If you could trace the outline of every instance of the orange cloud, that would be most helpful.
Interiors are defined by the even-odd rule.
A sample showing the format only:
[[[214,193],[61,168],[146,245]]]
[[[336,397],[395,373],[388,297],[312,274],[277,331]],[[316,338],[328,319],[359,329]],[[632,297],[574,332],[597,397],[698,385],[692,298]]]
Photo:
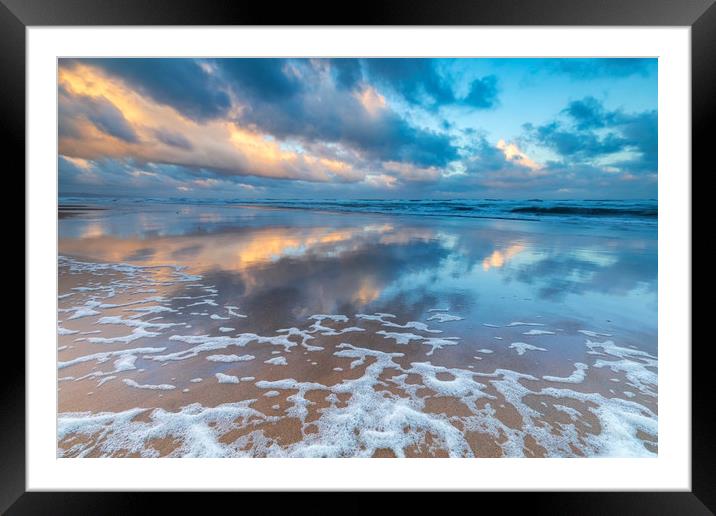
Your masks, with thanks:
[[[371,86],[367,86],[360,92],[356,92],[355,95],[365,110],[372,116],[376,115],[386,108],[387,104],[386,99]]]
[[[497,148],[501,150],[507,160],[518,164],[528,168],[534,171],[542,169],[542,165],[537,163],[530,158],[513,143],[508,143],[501,139],[497,142]]]
[[[219,170],[231,175],[243,175],[316,181],[329,181],[336,177],[348,181],[360,181],[366,175],[347,162],[307,151],[301,152],[284,148],[281,142],[251,128],[243,127],[232,121],[218,120],[199,122],[187,118],[173,108],[159,104],[131,89],[119,80],[107,76],[91,66],[80,64],[73,66],[62,66],[59,71],[59,82],[68,94],[61,97],[66,113],[73,113],[73,105],[81,106],[84,98],[101,99],[109,102],[118,109],[138,136],[138,143],[128,142],[106,134],[85,118],[77,116],[71,120],[60,119],[60,125],[71,121],[74,131],[65,134],[62,130],[59,144],[60,154],[81,164],[83,160],[94,160],[105,157],[114,158],[135,158],[145,161]],[[165,143],[156,137],[160,131],[168,131],[181,137],[192,144],[190,149]]]

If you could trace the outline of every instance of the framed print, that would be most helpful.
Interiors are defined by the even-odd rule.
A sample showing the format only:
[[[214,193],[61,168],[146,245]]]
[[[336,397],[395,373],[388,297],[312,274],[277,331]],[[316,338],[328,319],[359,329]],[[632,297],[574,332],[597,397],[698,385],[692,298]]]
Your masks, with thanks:
[[[706,352],[691,340],[691,169],[706,160],[705,126],[713,113],[715,9],[711,2],[638,2],[517,2],[504,6],[463,3],[407,9],[399,3],[349,19],[293,17],[293,12],[210,10],[186,2],[145,4],[119,12],[105,2],[3,2],[4,117],[26,184],[26,310],[25,368],[8,371],[2,508],[12,514],[52,510],[78,513],[93,497],[113,508],[136,502],[142,491],[366,490],[548,491],[532,495],[539,511],[558,504],[571,514],[587,500],[595,511],[708,514],[715,504]],[[107,494],[82,491],[129,491],[120,501]]]

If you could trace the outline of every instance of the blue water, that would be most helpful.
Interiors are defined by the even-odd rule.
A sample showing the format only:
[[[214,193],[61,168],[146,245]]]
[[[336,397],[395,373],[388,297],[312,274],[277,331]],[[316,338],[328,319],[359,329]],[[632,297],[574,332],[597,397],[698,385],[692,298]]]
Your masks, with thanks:
[[[428,199],[405,200],[337,199],[314,200],[270,199],[248,200],[244,199],[212,200],[178,198],[159,199],[153,198],[60,197],[60,204],[70,204],[74,203],[102,205],[106,204],[119,205],[139,203],[253,206],[269,208],[311,210],[338,212],[367,213],[405,215],[527,220],[561,220],[569,222],[592,221],[603,219],[613,222],[618,221],[656,225],[658,217],[658,205],[655,199],[639,200],[533,200],[457,199],[448,200]]]

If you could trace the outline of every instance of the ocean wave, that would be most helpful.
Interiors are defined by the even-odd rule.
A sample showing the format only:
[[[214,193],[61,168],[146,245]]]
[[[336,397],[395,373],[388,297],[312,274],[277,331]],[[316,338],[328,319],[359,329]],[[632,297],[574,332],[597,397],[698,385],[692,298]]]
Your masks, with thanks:
[[[650,208],[595,207],[575,206],[553,206],[549,207],[537,206],[527,206],[525,207],[518,207],[511,210],[512,213],[526,213],[552,215],[573,215],[596,216],[623,216],[646,217],[655,218],[659,215],[656,207]]]
[[[523,200],[469,199],[313,199],[213,199],[209,200],[180,198],[160,199],[155,198],[129,199],[108,198],[84,200],[83,206],[89,207],[130,205],[138,203],[244,207],[395,215],[455,217],[522,220],[614,220],[643,223],[656,223],[658,216],[658,204],[656,200],[547,200],[537,199]],[[75,197],[60,197],[60,208],[67,206],[77,206],[83,199]]]

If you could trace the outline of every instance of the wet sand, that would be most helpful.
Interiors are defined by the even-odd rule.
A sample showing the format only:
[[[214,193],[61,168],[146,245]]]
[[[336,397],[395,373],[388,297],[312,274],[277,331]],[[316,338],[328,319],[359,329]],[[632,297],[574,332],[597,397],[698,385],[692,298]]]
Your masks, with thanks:
[[[133,206],[83,211],[60,221],[58,319],[58,456],[236,456],[517,457],[652,456],[657,450],[656,228],[554,223],[343,214],[228,207]]]

